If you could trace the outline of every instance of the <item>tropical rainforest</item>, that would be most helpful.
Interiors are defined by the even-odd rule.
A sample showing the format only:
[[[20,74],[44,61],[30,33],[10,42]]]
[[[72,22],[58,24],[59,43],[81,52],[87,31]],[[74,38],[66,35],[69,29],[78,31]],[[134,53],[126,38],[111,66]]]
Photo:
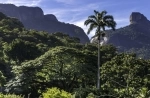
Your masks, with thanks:
[[[51,34],[47,32],[42,31],[30,30],[25,29],[23,25],[20,21],[15,18],[8,17],[2,13],[0,13],[0,77],[0,98],[146,98],[150,97],[150,60],[146,60],[141,58],[137,58],[135,54],[119,53],[116,48],[112,45],[108,45],[100,46],[96,44],[90,43],[84,44],[80,43],[80,39],[75,37],[71,37],[63,32],[55,32]],[[100,82],[98,89],[97,87],[97,71],[100,77],[99,83]],[[93,22],[89,19],[84,23],[87,25]],[[104,12],[100,13],[96,11],[95,12],[96,15],[107,14]],[[110,27],[117,24],[108,22]],[[97,64],[98,60],[101,66],[97,67]],[[98,54],[98,49],[100,50],[99,55]],[[91,27],[89,30],[92,30],[92,24]],[[105,18],[111,18],[110,16]],[[98,19],[101,17],[97,17]]]

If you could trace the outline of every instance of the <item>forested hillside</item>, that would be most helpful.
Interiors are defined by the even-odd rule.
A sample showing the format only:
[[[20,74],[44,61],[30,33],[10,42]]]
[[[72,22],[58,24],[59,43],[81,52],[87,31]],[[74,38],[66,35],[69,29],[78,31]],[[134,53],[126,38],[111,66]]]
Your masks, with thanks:
[[[14,18],[7,17],[2,13],[0,13],[0,76],[1,92],[0,97],[3,98],[41,98],[92,98],[99,96],[102,98],[148,98],[150,95],[150,79],[150,60],[138,59],[135,54],[118,53],[116,48],[111,45],[105,45],[100,47],[101,55],[101,66],[100,71],[101,79],[101,86],[100,90],[96,89],[97,73],[97,44],[93,44],[89,43],[85,44],[81,44],[79,38],[74,37],[70,37],[69,35],[59,32],[55,32],[51,34],[42,31],[30,30],[25,29],[22,23]]]
[[[10,17],[14,17],[18,19],[20,21],[21,21],[25,28],[29,30],[29,29],[33,29],[39,31],[45,31],[49,33],[58,32],[64,32],[62,33],[67,34],[72,37],[77,37],[79,38],[81,43],[88,43],[89,41],[89,40],[88,36],[87,36],[82,28],[72,24],[61,22],[59,21],[55,15],[51,14],[47,14],[45,15],[43,11],[40,7],[36,7],[22,6],[18,6],[11,4],[1,4],[0,2],[0,12],[1,12]]]

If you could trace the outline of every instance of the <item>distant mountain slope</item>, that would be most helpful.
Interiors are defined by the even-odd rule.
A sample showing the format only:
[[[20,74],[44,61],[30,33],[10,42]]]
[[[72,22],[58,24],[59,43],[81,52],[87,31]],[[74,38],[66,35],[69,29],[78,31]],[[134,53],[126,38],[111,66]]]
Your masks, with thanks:
[[[115,45],[119,50],[119,51],[123,51],[137,53],[139,57],[146,58],[150,58],[150,21],[142,14],[138,12],[133,12],[130,16],[130,25],[120,28],[115,31],[107,31],[108,33],[109,39],[107,43]]]
[[[89,42],[89,38],[88,37],[85,33],[82,28],[79,27],[72,24],[65,23],[59,22],[55,16],[51,14],[44,15],[42,9],[38,7],[32,7],[20,6],[18,7],[12,4],[0,4],[0,12],[1,12],[7,15],[7,16],[14,17],[20,20],[27,29],[34,29],[40,31],[46,31],[50,33],[58,32],[62,32],[70,35],[71,36],[80,38],[81,43],[84,43]]]

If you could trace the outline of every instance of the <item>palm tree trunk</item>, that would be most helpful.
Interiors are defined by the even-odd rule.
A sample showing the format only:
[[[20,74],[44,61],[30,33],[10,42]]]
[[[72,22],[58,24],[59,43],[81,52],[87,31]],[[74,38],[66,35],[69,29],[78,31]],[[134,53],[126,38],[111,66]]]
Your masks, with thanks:
[[[100,89],[100,37],[99,35],[98,42],[98,63],[97,76],[97,89]]]

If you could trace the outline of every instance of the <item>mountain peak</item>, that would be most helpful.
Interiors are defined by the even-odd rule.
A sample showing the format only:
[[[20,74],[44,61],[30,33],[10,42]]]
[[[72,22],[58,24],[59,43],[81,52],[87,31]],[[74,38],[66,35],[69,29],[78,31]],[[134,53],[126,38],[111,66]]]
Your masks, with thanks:
[[[141,24],[146,23],[150,21],[144,16],[144,15],[139,12],[132,12],[130,16],[130,24],[143,23]]]

